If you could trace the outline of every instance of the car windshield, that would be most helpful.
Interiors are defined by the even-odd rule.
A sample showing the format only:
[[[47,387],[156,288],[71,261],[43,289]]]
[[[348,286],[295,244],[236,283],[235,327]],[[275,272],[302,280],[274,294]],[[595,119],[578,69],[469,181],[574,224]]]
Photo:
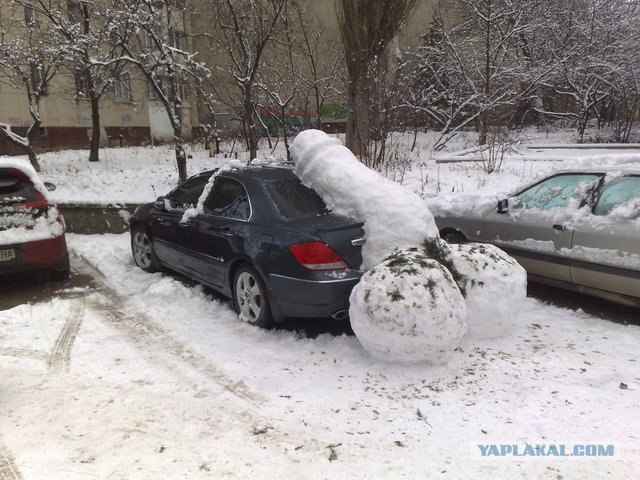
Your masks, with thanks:
[[[317,216],[328,213],[328,210],[324,202],[315,191],[303,185],[299,179],[290,179],[285,180],[266,182],[266,188],[268,193],[274,202],[279,212],[285,219],[289,220],[306,217]]]
[[[600,176],[596,174],[561,174],[545,180],[522,192],[514,198],[513,209],[533,209],[548,210],[554,208],[572,207],[577,208],[585,201],[589,192],[596,184],[599,180]]]

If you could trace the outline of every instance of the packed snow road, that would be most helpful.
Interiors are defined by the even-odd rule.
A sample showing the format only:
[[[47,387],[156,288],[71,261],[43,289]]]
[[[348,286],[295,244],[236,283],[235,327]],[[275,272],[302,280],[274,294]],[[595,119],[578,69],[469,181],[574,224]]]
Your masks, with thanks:
[[[0,303],[0,479],[171,478],[431,478],[514,478],[590,478],[607,474],[614,478],[631,478],[640,466],[640,445],[635,426],[640,380],[636,354],[640,327],[606,322],[590,313],[559,308],[528,298],[506,334],[499,338],[466,337],[447,367],[390,364],[370,358],[354,336],[322,334],[313,339],[290,328],[264,331],[241,322],[226,302],[196,285],[173,276],[141,272],[130,260],[127,235],[69,236],[75,274],[67,285],[41,286],[42,292],[34,296],[28,284],[6,286]],[[477,444],[614,443],[615,456],[607,458],[482,458]],[[7,295],[7,287],[16,289],[19,295]]]

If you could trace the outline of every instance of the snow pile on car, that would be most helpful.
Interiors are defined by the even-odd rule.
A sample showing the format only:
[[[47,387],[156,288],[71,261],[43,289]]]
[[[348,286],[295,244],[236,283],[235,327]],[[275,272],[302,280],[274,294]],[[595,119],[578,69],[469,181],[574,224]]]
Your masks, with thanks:
[[[446,363],[469,327],[473,336],[490,337],[500,334],[503,325],[514,313],[518,303],[526,296],[526,273],[515,261],[497,248],[483,245],[450,245],[439,238],[437,227],[430,211],[418,196],[363,165],[339,140],[316,130],[309,130],[299,134],[292,144],[291,151],[296,173],[305,185],[316,190],[332,211],[364,222],[366,243],[363,249],[363,268],[368,270],[351,293],[349,312],[353,329],[364,348],[375,357],[392,361]]]
[[[295,172],[304,184],[318,192],[329,208],[335,212],[363,222],[367,242],[363,248],[363,268],[367,269],[379,264],[394,250],[418,246],[426,238],[438,237],[438,230],[433,217],[425,203],[418,195],[395,182],[393,182],[362,164],[340,140],[318,130],[307,130],[298,134],[291,145],[290,150],[295,167]]]
[[[28,242],[46,240],[64,235],[64,228],[62,223],[58,221],[59,211],[53,206],[49,206],[45,214],[35,216],[32,208],[19,205],[10,201],[5,205],[6,200],[14,200],[10,197],[6,199],[0,196],[0,204],[4,204],[0,208],[0,245],[9,245]],[[17,170],[30,180],[36,190],[42,195],[43,201],[49,201],[48,191],[32,166],[24,160],[5,158],[0,158],[0,169],[10,169]]]
[[[377,358],[389,361],[443,363],[447,361],[467,329],[465,318],[467,313],[464,299],[450,271],[438,262],[428,257],[422,249],[412,248],[392,253],[384,262],[368,271],[352,291],[350,298],[350,314],[352,327],[358,339],[367,351]]]
[[[45,240],[58,237],[64,234],[64,229],[63,224],[57,221],[59,214],[57,208],[51,207],[46,214],[35,218],[32,217],[24,219],[24,224],[19,226],[11,225],[11,228],[1,225],[3,221],[0,215],[0,229],[7,228],[0,231],[0,245],[8,245]]]

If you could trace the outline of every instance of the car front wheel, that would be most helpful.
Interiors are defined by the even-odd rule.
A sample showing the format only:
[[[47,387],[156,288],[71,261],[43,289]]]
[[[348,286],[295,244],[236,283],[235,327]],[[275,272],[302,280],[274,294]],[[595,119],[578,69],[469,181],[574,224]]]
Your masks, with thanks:
[[[135,263],[144,270],[152,273],[160,270],[160,265],[156,258],[155,254],[153,250],[153,246],[146,232],[142,228],[138,227],[133,230],[131,238],[131,247]]]
[[[245,264],[239,267],[234,276],[233,290],[234,305],[237,312],[242,320],[254,325],[264,328],[270,328],[273,324],[273,319],[271,313],[265,286],[258,273],[251,267]]]

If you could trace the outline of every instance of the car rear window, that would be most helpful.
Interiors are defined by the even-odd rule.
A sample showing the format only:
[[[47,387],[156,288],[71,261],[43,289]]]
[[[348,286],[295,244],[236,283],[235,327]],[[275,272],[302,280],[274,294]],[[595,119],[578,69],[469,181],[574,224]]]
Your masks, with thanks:
[[[326,214],[328,210],[325,203],[315,191],[303,185],[299,179],[286,179],[288,180],[271,181],[266,184],[266,188],[273,201],[282,217],[289,220]]]
[[[38,191],[30,180],[23,174],[11,169],[0,169],[0,206],[16,205],[38,201],[42,200],[42,195]]]

